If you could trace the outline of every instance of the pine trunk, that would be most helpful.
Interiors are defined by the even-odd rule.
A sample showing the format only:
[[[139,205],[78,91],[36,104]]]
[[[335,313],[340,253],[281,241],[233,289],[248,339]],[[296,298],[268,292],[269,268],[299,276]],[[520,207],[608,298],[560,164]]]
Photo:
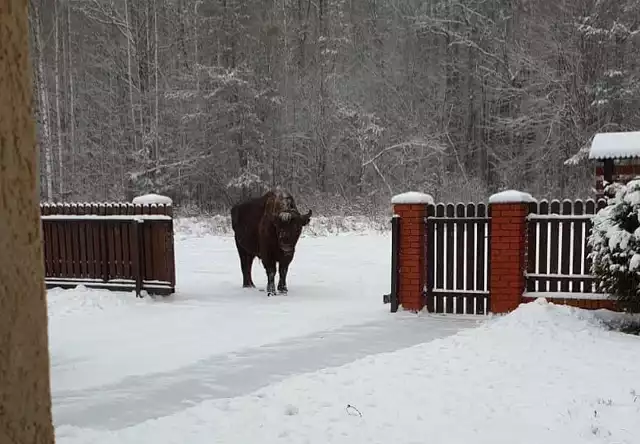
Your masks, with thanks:
[[[51,410],[47,314],[38,195],[38,167],[35,124],[32,113],[33,85],[29,54],[28,0],[1,0],[0,15],[0,39],[3,55],[0,59],[0,90],[2,94],[0,107],[0,215],[0,321],[0,443],[54,444],[54,437]]]

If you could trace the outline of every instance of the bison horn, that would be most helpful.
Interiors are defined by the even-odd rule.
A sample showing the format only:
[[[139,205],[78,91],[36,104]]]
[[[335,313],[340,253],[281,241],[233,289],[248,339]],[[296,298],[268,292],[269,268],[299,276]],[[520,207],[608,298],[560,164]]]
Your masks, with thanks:
[[[292,215],[290,213],[286,212],[282,212],[279,214],[279,218],[284,222],[288,222],[287,221],[291,220]]]

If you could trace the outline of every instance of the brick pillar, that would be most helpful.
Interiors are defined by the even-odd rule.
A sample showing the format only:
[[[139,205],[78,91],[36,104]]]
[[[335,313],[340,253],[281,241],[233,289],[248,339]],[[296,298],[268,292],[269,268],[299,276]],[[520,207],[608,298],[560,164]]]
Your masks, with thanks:
[[[526,218],[529,212],[529,203],[535,201],[531,195],[517,191],[511,190],[495,194],[489,199],[491,219],[490,255],[491,259],[490,276],[490,297],[491,313],[506,313],[515,309],[519,306],[525,287],[525,282],[527,239],[527,223]]]
[[[425,268],[425,226],[424,219],[426,215],[426,204],[433,204],[433,199],[429,195],[416,192],[408,192],[392,197],[393,212],[401,218],[400,222],[399,295],[400,303],[405,310],[420,311],[424,307],[423,290],[426,275]]]

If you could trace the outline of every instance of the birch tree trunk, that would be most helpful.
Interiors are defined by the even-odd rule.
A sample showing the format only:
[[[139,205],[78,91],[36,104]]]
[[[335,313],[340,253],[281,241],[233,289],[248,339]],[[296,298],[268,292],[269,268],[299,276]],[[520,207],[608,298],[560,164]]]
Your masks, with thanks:
[[[56,119],[56,131],[58,163],[58,190],[59,198],[62,199],[64,195],[64,180],[63,173],[64,169],[63,164],[63,142],[62,133],[60,97],[62,93],[60,83],[60,40],[58,8],[58,4],[59,0],[54,0],[54,20],[55,60],[54,64],[55,82],[55,97]]]
[[[37,89],[39,93],[40,100],[39,109],[41,117],[42,131],[42,139],[41,146],[45,155],[45,167],[46,185],[47,200],[53,201],[53,157],[51,139],[51,130],[49,120],[49,100],[44,67],[44,57],[42,49],[41,26],[39,10],[39,6],[32,2],[32,6],[33,20],[32,29],[34,33],[35,49],[37,56],[36,75]]]
[[[74,78],[73,74],[74,72],[72,56],[71,7],[67,1],[66,7],[67,17],[67,28],[68,36],[67,51],[66,51],[68,62],[69,93],[68,92],[69,100],[69,123],[70,135],[69,144],[71,151],[72,162],[71,165],[71,177],[75,179],[76,175],[76,148],[75,125],[75,107],[74,84]]]
[[[125,15],[127,46],[127,63],[128,85],[129,100],[132,128],[132,139],[133,151],[136,152],[138,144],[137,141],[137,130],[133,92],[133,88],[132,57],[132,31],[129,14],[129,4],[128,0],[124,0]]]
[[[38,167],[35,124],[32,113],[33,88],[29,52],[28,0],[0,0],[0,41],[3,45],[0,60],[0,90],[3,96],[0,105],[0,243],[0,355],[0,443],[54,444],[54,430],[52,425],[48,343],[48,327],[38,195]]]
[[[154,159],[153,166],[158,168],[160,155],[159,154],[159,79],[159,38],[158,25],[157,2],[158,1],[154,0],[153,4],[154,14],[154,63],[155,67],[154,71],[155,89],[155,113],[154,120],[155,118],[154,129]]]

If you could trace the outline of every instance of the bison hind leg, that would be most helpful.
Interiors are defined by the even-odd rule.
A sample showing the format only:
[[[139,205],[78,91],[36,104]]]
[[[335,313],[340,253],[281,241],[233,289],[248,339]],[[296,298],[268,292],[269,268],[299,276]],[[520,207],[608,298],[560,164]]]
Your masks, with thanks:
[[[245,252],[241,253],[241,263],[243,278],[243,288],[255,288],[255,285],[252,279],[252,266],[254,258],[252,254]]]
[[[251,273],[254,256],[246,251],[240,244],[236,238],[236,244],[241,266],[241,270],[243,278],[243,288],[255,288],[255,284],[253,283]]]
[[[256,287],[252,279],[252,265],[254,260],[254,256],[252,254],[248,253],[247,253],[245,257],[246,257],[246,285],[242,285],[245,287],[250,288],[254,288]]]

